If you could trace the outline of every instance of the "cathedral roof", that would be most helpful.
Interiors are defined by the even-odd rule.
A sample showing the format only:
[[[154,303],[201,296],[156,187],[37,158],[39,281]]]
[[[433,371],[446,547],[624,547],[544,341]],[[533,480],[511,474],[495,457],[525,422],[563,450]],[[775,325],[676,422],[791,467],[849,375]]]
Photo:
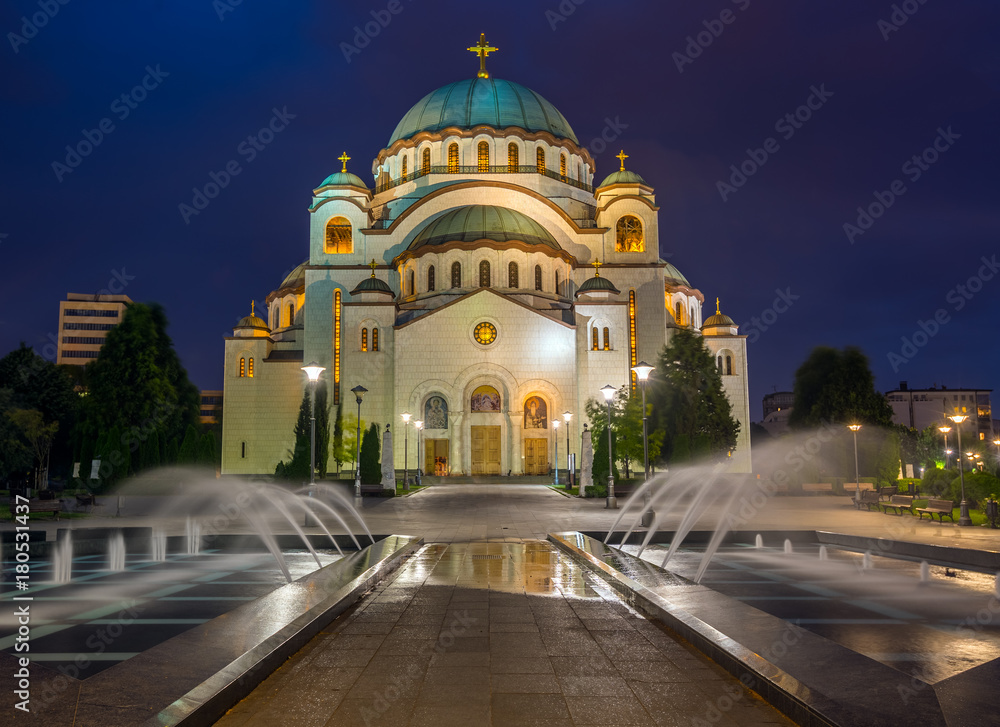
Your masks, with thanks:
[[[604,180],[598,187],[604,187],[619,184],[639,184],[648,186],[647,182],[638,174],[629,170],[622,169],[614,172],[604,179]]]
[[[596,276],[588,279],[577,289],[576,294],[578,296],[584,294],[605,291],[616,294],[620,292],[607,278],[602,277]]]
[[[679,284],[690,287],[690,283],[686,278],[676,267],[669,263],[664,263],[664,270],[665,278],[668,283]]]
[[[450,127],[469,129],[475,126],[484,125],[496,128],[519,127],[531,132],[546,131],[557,137],[569,139],[578,144],[578,140],[568,122],[554,106],[535,92],[519,84],[490,77],[460,80],[433,91],[419,101],[404,115],[391,136],[388,146],[400,139],[406,139],[422,131],[434,132]]]
[[[367,189],[368,187],[361,178],[354,174],[346,171],[341,171],[330,175],[319,185],[320,187],[331,186],[353,186]]]
[[[509,242],[518,241],[528,244],[541,244],[556,250],[562,249],[551,234],[539,223],[520,212],[502,207],[486,205],[471,205],[458,208],[439,217],[424,227],[409,246],[410,251],[426,246],[442,245],[451,242],[474,242],[485,239],[497,242]]]
[[[355,289],[351,291],[351,295],[368,292],[385,293],[395,297],[395,293],[389,285],[383,281],[375,277],[373,272],[371,277],[367,278],[360,283]]]

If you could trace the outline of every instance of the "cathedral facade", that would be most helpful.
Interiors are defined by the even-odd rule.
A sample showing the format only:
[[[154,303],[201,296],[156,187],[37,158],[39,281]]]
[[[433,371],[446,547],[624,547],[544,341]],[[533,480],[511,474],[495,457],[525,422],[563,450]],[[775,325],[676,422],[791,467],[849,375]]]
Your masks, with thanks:
[[[566,466],[567,423],[555,432],[553,422],[569,412],[569,445],[578,462],[585,403],[606,386],[636,386],[631,367],[643,360],[652,363],[679,327],[699,331],[715,356],[741,432],[729,466],[734,473],[751,471],[746,342],[731,319],[719,312],[702,321],[703,294],[658,253],[673,243],[668,232],[660,242],[654,188],[624,165],[595,185],[595,162],[558,109],[532,90],[488,75],[484,61],[490,47],[479,41],[480,73],[428,93],[401,118],[387,144],[372,161],[372,186],[347,170],[349,156],[341,155],[342,168],[313,189],[308,257],[266,299],[266,317],[247,315],[226,339],[222,470],[224,474],[270,474],[294,445],[293,430],[306,381],[302,365],[316,361],[323,367],[331,404],[356,415],[355,386],[363,386],[362,420],[392,425],[396,468],[403,469],[405,435],[409,465],[430,473],[457,475],[546,474],[553,467],[558,436],[560,469]],[[418,452],[416,432],[401,419],[404,412],[423,422]]]

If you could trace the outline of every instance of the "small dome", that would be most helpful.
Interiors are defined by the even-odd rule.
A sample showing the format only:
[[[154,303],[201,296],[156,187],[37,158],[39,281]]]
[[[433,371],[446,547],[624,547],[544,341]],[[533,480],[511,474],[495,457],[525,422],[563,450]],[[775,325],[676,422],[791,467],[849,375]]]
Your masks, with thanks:
[[[639,175],[629,170],[618,170],[606,177],[599,187],[605,187],[618,184],[639,184],[648,186],[645,180]]]
[[[410,245],[408,249],[413,250],[426,246],[442,245],[451,242],[476,242],[484,239],[499,242],[519,241],[528,244],[540,244],[560,251],[560,246],[549,232],[537,222],[520,212],[503,207],[484,205],[470,205],[453,210],[436,219],[423,228]]]
[[[531,132],[546,131],[559,138],[566,138],[579,143],[571,127],[561,113],[549,102],[533,91],[519,84],[490,77],[468,79],[449,84],[428,94],[414,105],[399,122],[392,135],[387,146],[399,140],[411,137],[422,131],[434,132],[450,127],[469,129],[481,125],[502,129],[509,127],[519,127]]]
[[[305,269],[309,261],[307,260],[294,268],[285,278],[277,290],[282,290],[288,288],[297,288],[305,285]]]
[[[686,287],[690,287],[690,283],[682,273],[673,265],[665,262],[664,265],[664,272],[665,280],[668,284],[681,285]]]
[[[365,279],[351,291],[351,296],[361,293],[384,293],[391,296],[395,296],[394,292],[388,284],[373,276]]]
[[[595,276],[585,281],[576,291],[576,295],[592,293],[610,293],[617,294],[620,292],[607,278]]]
[[[266,322],[266,321],[255,315],[249,315],[242,318],[239,322],[236,328],[260,328],[270,330]]]
[[[703,323],[703,327],[722,326],[730,327],[731,326],[736,326],[735,321],[725,314],[716,314],[711,316]]]
[[[328,186],[350,186],[359,187],[365,189],[369,189],[361,178],[354,174],[349,172],[342,171],[329,175],[319,186],[320,188]]]

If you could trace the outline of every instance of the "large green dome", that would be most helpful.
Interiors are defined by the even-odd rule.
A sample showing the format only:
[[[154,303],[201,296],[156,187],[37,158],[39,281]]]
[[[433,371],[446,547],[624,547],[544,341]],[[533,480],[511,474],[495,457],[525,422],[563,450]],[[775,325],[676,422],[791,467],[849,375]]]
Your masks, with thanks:
[[[555,239],[542,225],[520,212],[503,207],[484,205],[470,205],[453,210],[436,219],[423,228],[410,245],[408,249],[413,250],[426,246],[442,245],[451,242],[475,242],[485,239],[497,242],[509,242],[518,241],[528,244],[541,244],[557,250],[561,249]]]
[[[465,129],[484,124],[496,128],[519,127],[531,132],[546,131],[557,137],[570,139],[575,143],[579,143],[569,123],[553,105],[533,91],[516,83],[490,77],[462,80],[442,87],[428,94],[411,108],[398,124],[390,139],[388,146],[400,139],[406,139],[422,131],[438,131],[451,126]]]

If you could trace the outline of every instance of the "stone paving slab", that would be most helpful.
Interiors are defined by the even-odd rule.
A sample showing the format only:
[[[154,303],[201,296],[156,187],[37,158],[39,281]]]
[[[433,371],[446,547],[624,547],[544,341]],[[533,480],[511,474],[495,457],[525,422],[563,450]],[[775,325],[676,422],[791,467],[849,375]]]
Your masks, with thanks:
[[[356,725],[460,727],[542,725],[549,727],[596,725],[790,725],[794,724],[706,657],[626,605],[604,583],[541,540],[520,542],[479,542],[427,545],[348,613],[343,615],[216,723],[221,727],[262,727],[279,723],[293,727],[333,727]]]

